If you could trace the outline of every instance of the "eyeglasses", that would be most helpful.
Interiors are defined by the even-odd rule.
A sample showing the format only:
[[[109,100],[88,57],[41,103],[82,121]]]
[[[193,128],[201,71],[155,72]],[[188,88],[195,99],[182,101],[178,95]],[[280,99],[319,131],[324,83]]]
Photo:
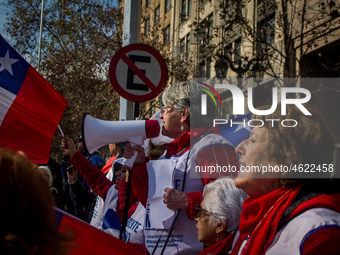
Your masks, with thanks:
[[[207,215],[211,214],[206,210],[203,209],[199,206],[194,206],[194,212],[195,218],[200,218],[202,214],[203,213]]]
[[[161,114],[165,115],[169,112],[173,110],[171,109],[176,109],[177,111],[181,111],[185,110],[185,107],[180,108],[172,106],[172,107],[165,106],[161,106]]]
[[[215,217],[215,218],[219,220],[218,216],[215,214],[204,209],[202,209],[200,205],[196,205],[198,206],[194,206],[194,210],[195,218],[200,218],[202,214],[205,214],[207,216],[211,215]]]
[[[161,114],[165,114],[164,115],[171,111],[174,107],[172,107],[162,106],[161,109]]]

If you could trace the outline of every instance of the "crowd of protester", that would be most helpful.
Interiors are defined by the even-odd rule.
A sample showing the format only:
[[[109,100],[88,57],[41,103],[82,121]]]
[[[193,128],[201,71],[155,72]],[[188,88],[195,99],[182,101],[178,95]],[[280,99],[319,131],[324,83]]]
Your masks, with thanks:
[[[299,164],[331,165],[333,161],[334,141],[319,112],[309,104],[304,106],[313,114],[305,115],[296,107],[288,104],[286,115],[281,115],[280,107],[270,116],[253,115],[252,119],[294,119],[300,124],[295,128],[286,128],[279,125],[271,127],[268,121],[263,127],[254,127],[247,138],[235,148],[228,140],[220,136],[216,130],[209,127],[216,114],[213,99],[207,99],[208,113],[202,117],[200,106],[190,104],[199,100],[205,88],[200,84],[188,82],[173,85],[163,92],[160,118],[163,124],[161,134],[173,140],[161,146],[150,143],[146,151],[146,146],[132,145],[127,142],[110,145],[111,158],[106,163],[97,152],[89,156],[84,150],[81,138],[74,140],[66,136],[62,138],[63,157],[60,163],[50,160],[48,166],[40,166],[38,169],[47,189],[58,207],[133,246],[141,254],[340,254],[340,193],[339,182],[328,174],[320,174],[315,178],[308,178],[301,172],[284,172],[259,173],[250,172],[226,173],[224,177],[220,173],[194,172],[195,166],[233,165],[237,168],[269,165],[273,166]],[[53,233],[55,245],[60,244],[60,254],[65,253],[70,236]],[[7,233],[6,240],[2,246],[8,249],[21,240]],[[136,151],[138,156],[131,169],[125,166],[125,160],[131,158]],[[0,162],[3,166],[2,157],[21,158],[0,149]],[[31,167],[25,160],[26,167]],[[51,249],[46,246],[41,249]]]
[[[92,217],[97,198],[97,194],[93,192],[84,179],[73,165],[71,165],[69,155],[64,154],[60,161],[50,159],[47,165],[42,165],[38,167],[39,171],[46,181],[54,197],[56,206],[74,216],[88,223],[91,222]],[[87,160],[97,168],[101,169],[105,166],[105,161],[97,151],[91,155],[86,152],[83,147],[81,137],[75,138],[77,149],[85,156]],[[112,159],[117,159],[114,155]]]

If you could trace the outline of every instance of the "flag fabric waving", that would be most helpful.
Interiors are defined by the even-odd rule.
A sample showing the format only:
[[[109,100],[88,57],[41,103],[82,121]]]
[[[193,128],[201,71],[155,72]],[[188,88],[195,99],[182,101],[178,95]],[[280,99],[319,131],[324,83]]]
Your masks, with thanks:
[[[62,117],[67,101],[61,94],[57,91],[33,68],[10,46],[0,34],[0,147],[16,151],[23,151],[28,157],[32,161],[37,164],[47,164],[49,156],[52,138]]]
[[[136,255],[141,254],[138,250],[115,237],[100,230],[68,214],[57,208],[55,208],[55,212],[57,220],[59,226],[59,230],[63,231],[66,228],[70,228],[75,233],[77,238],[75,242],[75,248],[71,249],[70,253],[71,255],[96,254],[104,255],[109,254],[118,254],[125,255],[131,254]]]
[[[230,141],[233,145],[236,148],[238,144],[242,142],[244,140],[249,138],[249,134],[252,128],[248,125],[248,121],[251,119],[252,113],[248,113],[248,114],[237,117],[230,120],[228,120],[228,122],[224,124],[220,124],[217,126],[220,135]]]

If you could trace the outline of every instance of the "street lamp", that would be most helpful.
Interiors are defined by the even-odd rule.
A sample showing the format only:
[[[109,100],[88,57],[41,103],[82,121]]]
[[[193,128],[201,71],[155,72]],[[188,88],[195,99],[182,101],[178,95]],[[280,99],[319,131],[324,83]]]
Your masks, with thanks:
[[[229,67],[228,62],[224,61],[221,57],[216,61],[215,66],[216,77],[219,78],[225,78],[227,74],[227,72]]]

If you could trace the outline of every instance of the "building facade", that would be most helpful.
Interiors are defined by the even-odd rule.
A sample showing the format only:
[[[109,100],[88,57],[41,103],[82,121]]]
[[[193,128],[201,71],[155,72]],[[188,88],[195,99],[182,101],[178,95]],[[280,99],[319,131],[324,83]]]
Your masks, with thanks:
[[[340,73],[339,55],[340,49],[340,24],[339,1],[297,0],[289,1],[281,0],[145,0],[141,0],[141,42],[153,46],[160,51],[167,61],[170,75],[169,84],[192,78],[201,78],[205,80],[217,78],[247,78],[256,77],[256,85],[254,90],[260,99],[258,105],[271,103],[271,96],[265,88],[273,86],[275,80],[285,78],[338,78]],[[305,86],[313,93],[312,103],[318,106],[323,113],[338,143],[340,143],[340,120],[334,119],[334,109],[340,109],[340,86],[294,84],[294,86]],[[231,117],[231,94],[225,93],[223,97],[225,108],[222,114]],[[239,84],[245,92],[247,86]]]

